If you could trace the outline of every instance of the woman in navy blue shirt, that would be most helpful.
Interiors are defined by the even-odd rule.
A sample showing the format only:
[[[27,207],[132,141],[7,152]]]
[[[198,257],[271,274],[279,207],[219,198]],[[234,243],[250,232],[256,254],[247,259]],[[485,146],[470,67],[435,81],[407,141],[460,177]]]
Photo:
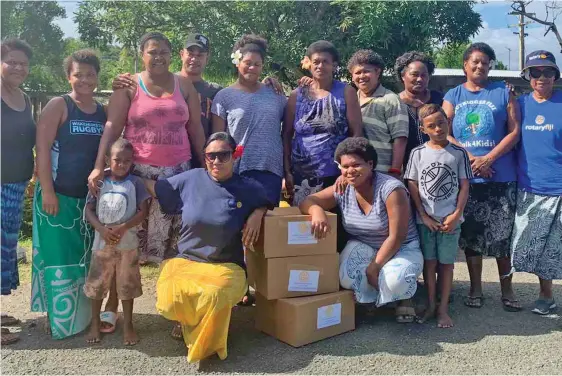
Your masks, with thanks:
[[[542,315],[549,314],[556,306],[552,293],[552,279],[562,279],[562,117],[562,90],[554,90],[554,82],[560,78],[560,70],[552,53],[545,51],[534,51],[527,56],[526,63],[521,76],[529,82],[534,92],[520,96],[519,103],[522,111],[521,142],[518,152],[518,165],[517,174],[518,186],[516,215],[511,247],[512,253],[512,263],[515,270],[535,274],[539,278],[540,288],[539,297],[532,311]]]
[[[157,309],[165,318],[180,322],[185,343],[189,350],[187,358],[189,362],[196,362],[215,353],[223,360],[227,355],[227,339],[231,310],[243,297],[247,290],[243,245],[250,246],[256,241],[259,234],[262,219],[268,207],[273,207],[274,203],[269,201],[262,185],[251,179],[233,173],[234,160],[240,156],[233,138],[222,131],[210,136],[205,149],[205,160],[207,169],[193,169],[172,177],[156,181],[145,180],[148,189],[158,200],[163,211],[168,214],[180,214],[182,219],[178,249],[178,256],[163,263],[161,273],[157,283]]]

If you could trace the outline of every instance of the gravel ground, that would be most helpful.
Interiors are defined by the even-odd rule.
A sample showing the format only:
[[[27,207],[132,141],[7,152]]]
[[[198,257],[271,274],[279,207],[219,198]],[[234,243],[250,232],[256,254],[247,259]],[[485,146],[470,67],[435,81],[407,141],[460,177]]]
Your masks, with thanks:
[[[2,311],[22,319],[21,332],[21,342],[1,349],[1,374],[175,374],[198,373],[236,373],[365,374],[562,374],[562,319],[556,314],[544,317],[532,314],[529,309],[535,300],[538,287],[535,276],[517,273],[513,281],[519,299],[527,310],[517,313],[505,312],[501,307],[497,270],[493,258],[484,261],[484,284],[485,304],[482,309],[465,308],[461,298],[468,293],[468,276],[466,264],[457,263],[451,312],[456,325],[451,329],[437,329],[434,323],[401,325],[394,323],[391,309],[383,309],[375,316],[358,318],[356,331],[295,349],[253,329],[254,308],[235,308],[229,338],[229,356],[224,362],[215,358],[196,364],[188,364],[185,357],[186,350],[183,344],[170,338],[171,324],[156,313],[154,307],[155,297],[154,282],[145,282],[145,294],[135,302],[135,323],[142,342],[134,347],[123,347],[121,327],[112,335],[105,336],[99,345],[88,346],[83,335],[60,341],[50,339],[42,330],[45,321],[41,315],[29,313],[30,283],[23,284],[14,295],[2,298]],[[555,286],[555,294],[562,303],[562,285],[559,281]]]

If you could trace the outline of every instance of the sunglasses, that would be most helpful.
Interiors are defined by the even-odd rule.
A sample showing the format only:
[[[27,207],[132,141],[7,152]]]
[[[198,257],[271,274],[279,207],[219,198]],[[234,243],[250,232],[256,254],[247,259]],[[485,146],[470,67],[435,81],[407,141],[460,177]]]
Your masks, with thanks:
[[[541,70],[536,68],[530,68],[529,73],[531,78],[538,79],[542,76],[546,78],[551,78],[555,76],[556,74],[556,70],[552,68],[549,68]]]
[[[222,151],[220,152],[213,152],[205,153],[205,159],[209,162],[214,162],[217,158],[220,163],[225,163],[231,160],[232,156],[232,152],[230,151]]]

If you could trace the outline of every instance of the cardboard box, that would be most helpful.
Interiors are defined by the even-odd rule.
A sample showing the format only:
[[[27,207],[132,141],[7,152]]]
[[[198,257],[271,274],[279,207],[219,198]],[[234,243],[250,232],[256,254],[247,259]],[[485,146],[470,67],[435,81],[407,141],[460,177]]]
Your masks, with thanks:
[[[335,292],[339,290],[339,254],[288,257],[276,258],[266,258],[262,255],[248,250],[246,262],[248,273],[248,279],[255,290],[268,299],[275,299],[313,295]]]
[[[327,213],[328,220],[331,227],[331,231],[326,238],[319,241],[311,234],[310,223],[311,218],[307,215],[302,215],[297,207],[290,207],[288,208],[276,208],[272,211],[268,211],[265,216],[261,229],[261,234],[253,249],[255,252],[263,254],[265,258],[296,256],[327,254],[332,254],[337,253],[337,224],[336,215],[332,213]]]
[[[352,291],[345,290],[333,293],[306,297],[282,299],[271,301],[256,293],[256,316],[255,320],[256,328],[294,347],[298,347],[330,337],[355,329],[355,305]]]

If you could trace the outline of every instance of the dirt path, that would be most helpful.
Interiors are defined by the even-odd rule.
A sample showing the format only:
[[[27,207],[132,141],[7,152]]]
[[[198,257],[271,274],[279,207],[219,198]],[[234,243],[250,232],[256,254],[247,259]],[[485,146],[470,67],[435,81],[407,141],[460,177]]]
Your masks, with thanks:
[[[20,343],[2,349],[2,374],[182,374],[199,372],[216,373],[288,373],[311,374],[424,374],[432,373],[461,374],[562,374],[562,319],[556,314],[546,317],[535,316],[528,309],[534,301],[538,286],[534,276],[523,274],[515,275],[515,289],[526,310],[519,313],[508,313],[501,308],[497,271],[494,260],[485,260],[484,284],[485,306],[481,309],[466,309],[461,300],[468,290],[468,276],[465,264],[458,263],[455,271],[454,298],[452,313],[456,326],[451,330],[435,329],[435,323],[403,325],[396,324],[388,310],[383,310],[376,316],[359,320],[355,331],[297,349],[293,348],[253,329],[253,308],[238,308],[234,311],[229,340],[229,357],[224,361],[213,359],[192,366],[186,362],[184,344],[169,338],[170,323],[156,314],[154,307],[154,283],[145,285],[145,294],[135,305],[135,321],[141,340],[140,344],[132,348],[123,346],[120,327],[114,335],[105,337],[100,345],[87,346],[83,335],[60,341],[50,339],[42,330],[44,319],[39,315],[29,313],[29,284],[22,285],[15,295],[2,298],[2,310],[23,319]],[[555,286],[555,295],[562,304],[562,286],[559,281]]]

